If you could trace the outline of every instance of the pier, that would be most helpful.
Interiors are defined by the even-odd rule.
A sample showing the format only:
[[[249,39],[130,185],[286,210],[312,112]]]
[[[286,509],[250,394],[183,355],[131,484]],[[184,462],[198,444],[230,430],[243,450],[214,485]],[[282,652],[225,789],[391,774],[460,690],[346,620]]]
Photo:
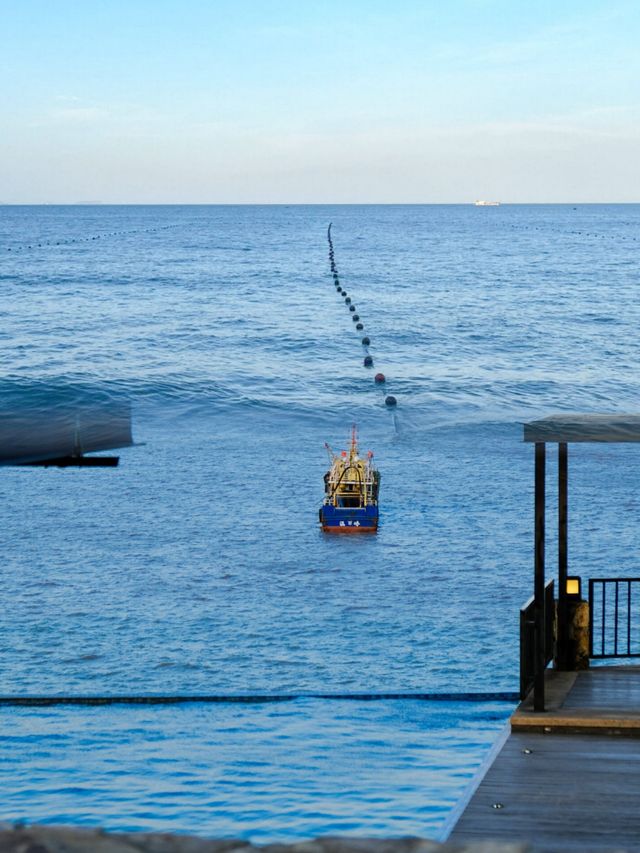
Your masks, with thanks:
[[[640,664],[620,664],[620,659],[640,658],[640,578],[584,578],[568,573],[568,443],[573,442],[640,442],[640,417],[636,415],[580,415],[552,417],[524,425],[524,439],[535,444],[534,595],[520,610],[520,704],[451,819],[447,839],[461,844],[474,840],[529,843],[534,851],[640,851]],[[558,444],[558,552],[557,579],[545,578],[545,463],[547,443]]]
[[[640,810],[637,803],[640,786],[640,666],[612,666],[576,673],[549,671],[546,675],[547,709],[543,712],[533,711],[533,696],[522,702],[511,718],[506,736],[474,782],[448,839],[460,843],[482,839],[528,842],[538,851],[640,851]]]

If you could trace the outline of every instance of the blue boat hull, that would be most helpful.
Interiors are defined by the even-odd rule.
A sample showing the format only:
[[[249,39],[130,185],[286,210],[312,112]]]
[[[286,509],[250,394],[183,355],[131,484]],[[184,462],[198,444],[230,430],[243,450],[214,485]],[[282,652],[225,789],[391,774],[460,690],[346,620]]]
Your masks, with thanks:
[[[376,532],[378,525],[378,507],[374,505],[358,508],[351,508],[335,507],[331,505],[323,505],[320,509],[319,513],[323,531],[334,533]]]

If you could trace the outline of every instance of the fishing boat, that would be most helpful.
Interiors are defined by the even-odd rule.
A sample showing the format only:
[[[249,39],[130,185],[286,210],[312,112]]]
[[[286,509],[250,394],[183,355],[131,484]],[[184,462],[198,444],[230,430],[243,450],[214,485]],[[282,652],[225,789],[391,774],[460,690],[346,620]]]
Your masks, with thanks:
[[[342,451],[340,455],[336,455],[328,444],[324,443],[330,459],[330,468],[324,476],[325,494],[323,504],[319,511],[319,518],[324,532],[333,533],[345,533],[376,532],[378,527],[378,498],[380,475],[373,462],[373,453],[369,451],[364,459],[359,456],[357,438],[357,429],[353,425],[349,451]]]

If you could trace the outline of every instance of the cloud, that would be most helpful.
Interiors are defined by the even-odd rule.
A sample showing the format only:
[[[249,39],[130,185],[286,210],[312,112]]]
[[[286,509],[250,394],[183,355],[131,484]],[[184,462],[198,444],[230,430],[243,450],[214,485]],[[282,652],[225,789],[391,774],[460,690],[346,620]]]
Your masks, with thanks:
[[[79,122],[79,123],[100,121],[110,117],[110,111],[99,107],[83,106],[69,107],[61,108],[52,110],[50,114],[53,119],[60,121]]]

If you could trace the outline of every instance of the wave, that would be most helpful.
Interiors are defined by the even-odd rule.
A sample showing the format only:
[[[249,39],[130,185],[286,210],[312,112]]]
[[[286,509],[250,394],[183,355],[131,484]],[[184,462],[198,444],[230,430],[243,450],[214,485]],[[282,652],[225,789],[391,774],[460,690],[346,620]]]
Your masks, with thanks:
[[[333,425],[336,421],[392,424],[395,433],[430,430],[463,425],[519,423],[558,412],[637,412],[638,389],[628,383],[615,380],[601,381],[595,384],[572,381],[530,379],[456,382],[413,377],[393,382],[391,386],[374,386],[371,378],[334,382],[330,377],[312,382],[294,382],[274,378],[251,382],[196,380],[181,376],[153,380],[137,379],[101,380],[82,375],[30,379],[18,375],[0,379],[0,418],[20,411],[59,411],[77,407],[131,406],[135,420],[150,418],[179,419],[192,417],[250,421],[266,417],[282,422],[311,421]],[[385,395],[392,392],[398,399],[398,407],[390,410],[385,404]]]

